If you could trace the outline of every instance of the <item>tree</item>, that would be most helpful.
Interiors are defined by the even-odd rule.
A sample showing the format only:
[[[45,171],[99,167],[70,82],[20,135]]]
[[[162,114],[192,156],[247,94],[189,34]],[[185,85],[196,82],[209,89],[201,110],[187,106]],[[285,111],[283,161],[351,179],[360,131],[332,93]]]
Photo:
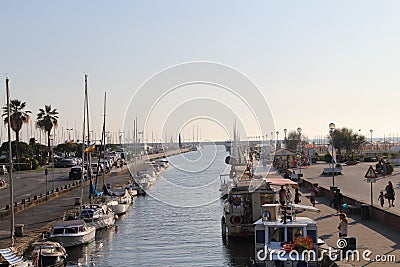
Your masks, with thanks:
[[[10,101],[10,121],[12,130],[16,133],[16,141],[19,142],[19,133],[24,123],[26,124],[29,122],[30,116],[31,111],[25,110],[26,106],[26,102],[22,102],[18,99],[14,99]],[[7,105],[3,107],[3,112],[2,116],[4,117],[4,123],[7,124],[8,122],[8,109]]]
[[[287,137],[284,141],[284,143],[286,147],[286,149],[293,151],[297,151],[299,145],[307,143],[303,135],[300,133],[296,131],[293,130],[288,133]]]
[[[36,126],[47,133],[48,142],[48,146],[50,149],[50,138],[51,130],[58,125],[58,113],[57,109],[52,109],[51,105],[45,105],[44,109],[40,108],[38,113],[37,116]]]
[[[338,152],[340,156],[343,152],[344,149],[347,153],[350,153],[355,150],[358,150],[363,143],[365,143],[365,136],[354,133],[353,130],[352,130],[348,128],[344,127],[342,128],[334,129],[329,136],[330,142],[332,145],[332,138],[334,147],[339,150],[338,151]]]

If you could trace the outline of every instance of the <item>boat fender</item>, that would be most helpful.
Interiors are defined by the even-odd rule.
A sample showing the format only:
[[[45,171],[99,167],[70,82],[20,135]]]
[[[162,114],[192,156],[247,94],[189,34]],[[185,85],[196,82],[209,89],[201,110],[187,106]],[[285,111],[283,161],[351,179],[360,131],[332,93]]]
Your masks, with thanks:
[[[120,219],[119,218],[118,215],[115,215],[114,218],[116,220]]]
[[[231,216],[230,218],[230,222],[235,225],[238,225],[242,223],[242,217],[240,216]]]
[[[240,206],[242,201],[241,202],[241,198],[239,197],[234,197],[232,201],[232,204],[235,206]]]

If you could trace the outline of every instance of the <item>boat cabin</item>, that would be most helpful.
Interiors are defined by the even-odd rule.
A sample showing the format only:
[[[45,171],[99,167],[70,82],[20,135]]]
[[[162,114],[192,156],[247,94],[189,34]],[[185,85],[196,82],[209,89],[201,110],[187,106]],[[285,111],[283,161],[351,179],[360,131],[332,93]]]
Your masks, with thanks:
[[[255,259],[258,266],[317,266],[318,254],[318,244],[320,244],[318,239],[317,224],[313,219],[306,217],[297,217],[295,212],[300,209],[314,211],[318,211],[318,209],[308,206],[291,204],[283,208],[280,204],[266,204],[261,207],[262,218],[254,223],[255,239]],[[300,242],[308,244],[308,247],[303,246]],[[309,252],[303,253],[304,249]]]

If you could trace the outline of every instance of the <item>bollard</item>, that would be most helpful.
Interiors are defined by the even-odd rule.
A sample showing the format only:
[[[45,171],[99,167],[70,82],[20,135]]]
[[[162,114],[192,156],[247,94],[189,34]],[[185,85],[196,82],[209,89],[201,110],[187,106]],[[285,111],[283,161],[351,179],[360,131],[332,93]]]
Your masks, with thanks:
[[[26,203],[26,200],[24,199],[23,198],[21,203],[24,204]]]
[[[5,208],[6,210],[10,209],[10,205],[8,204],[6,204]]]
[[[16,224],[14,229],[15,231],[15,236],[18,237],[23,237],[24,235],[24,226],[26,225],[22,224]]]

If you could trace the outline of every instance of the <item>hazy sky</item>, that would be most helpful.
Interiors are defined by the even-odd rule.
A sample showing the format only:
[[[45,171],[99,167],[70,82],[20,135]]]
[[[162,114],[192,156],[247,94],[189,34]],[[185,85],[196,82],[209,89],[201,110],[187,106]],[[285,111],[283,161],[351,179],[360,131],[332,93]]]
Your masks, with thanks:
[[[250,78],[259,88],[266,98],[272,112],[276,129],[282,133],[284,128],[291,130],[300,126],[308,137],[327,134],[329,122],[335,122],[338,127],[346,126],[369,136],[369,129],[374,129],[374,137],[400,133],[398,118],[400,94],[400,1],[146,1],[43,1],[1,1],[2,14],[0,18],[1,37],[0,48],[0,72],[3,80],[2,101],[5,102],[4,77],[9,75],[12,97],[26,101],[35,118],[39,107],[50,104],[60,111],[60,129],[73,128],[81,130],[84,77],[84,73],[89,74],[89,82],[92,128],[99,136],[101,129],[103,93],[108,92],[107,121],[109,131],[116,132],[123,129],[123,119],[133,94],[149,77],[173,65],[193,61],[209,61],[228,65]],[[202,138],[225,139],[220,127],[209,122],[200,125]],[[25,125],[21,135],[26,139],[27,131]],[[240,105],[234,113],[241,114]],[[251,130],[247,135],[259,135]]]

